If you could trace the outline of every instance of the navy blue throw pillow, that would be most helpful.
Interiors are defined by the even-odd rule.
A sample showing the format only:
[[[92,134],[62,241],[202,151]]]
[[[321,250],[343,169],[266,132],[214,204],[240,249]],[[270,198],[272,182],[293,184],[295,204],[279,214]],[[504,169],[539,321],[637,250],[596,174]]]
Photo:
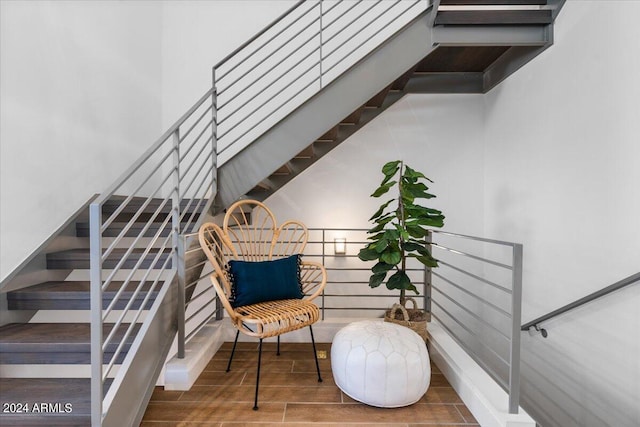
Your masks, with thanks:
[[[232,284],[231,305],[237,307],[268,301],[287,299],[301,299],[303,296],[299,265],[300,261],[300,255],[294,255],[289,257],[270,261],[253,262],[233,260],[229,262],[229,274]]]

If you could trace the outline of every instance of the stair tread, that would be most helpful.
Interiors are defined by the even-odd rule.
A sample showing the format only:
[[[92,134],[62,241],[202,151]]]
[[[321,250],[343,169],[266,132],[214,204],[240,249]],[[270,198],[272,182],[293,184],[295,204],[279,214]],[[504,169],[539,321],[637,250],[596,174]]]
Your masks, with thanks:
[[[7,294],[8,308],[14,310],[90,310],[90,281],[63,281],[59,282],[51,281],[8,292]],[[121,293],[113,308],[117,310],[124,309],[141,282],[131,281]],[[108,307],[125,282],[111,282],[103,292],[103,309]],[[138,309],[144,301],[153,282],[148,281],[143,284],[130,308]],[[145,308],[149,309],[158,293],[157,286],[149,297]]]
[[[55,252],[47,254],[47,269],[86,269],[90,268],[90,251],[87,249],[71,249],[69,250]],[[118,248],[113,250],[103,262],[103,268],[114,268],[126,253],[128,249],[122,249]],[[133,268],[138,261],[143,255],[145,249],[134,249],[124,262],[121,268],[128,269]],[[141,264],[141,268],[149,268],[159,250],[152,250],[145,257]],[[154,268],[160,268],[172,251],[168,248],[163,250],[159,256]],[[167,264],[168,269],[171,264],[171,260]]]
[[[90,344],[91,332],[89,323],[14,323],[0,326],[0,352],[6,353],[15,352],[53,352],[60,353],[81,351],[90,352]],[[114,351],[126,332],[130,324],[121,324],[105,351]],[[113,328],[115,324],[103,324],[103,337],[106,337]],[[135,324],[134,329],[125,342],[130,345],[135,336],[135,332],[140,326]]]

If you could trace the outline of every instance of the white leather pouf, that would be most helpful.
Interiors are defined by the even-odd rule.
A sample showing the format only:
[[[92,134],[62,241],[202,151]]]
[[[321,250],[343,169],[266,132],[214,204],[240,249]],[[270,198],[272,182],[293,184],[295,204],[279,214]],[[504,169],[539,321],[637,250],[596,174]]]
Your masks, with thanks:
[[[352,323],[341,329],[334,337],[331,349],[331,362],[334,379],[339,388],[353,399],[373,406],[390,408],[410,405],[418,401],[425,393],[429,387],[431,374],[429,357],[424,340],[415,332],[405,327],[391,323],[375,320],[366,320]]]

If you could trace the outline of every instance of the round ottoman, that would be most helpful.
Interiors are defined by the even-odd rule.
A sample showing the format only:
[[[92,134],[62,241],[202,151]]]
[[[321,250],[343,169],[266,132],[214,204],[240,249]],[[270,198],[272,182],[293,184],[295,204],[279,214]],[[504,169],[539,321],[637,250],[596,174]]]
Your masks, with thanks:
[[[390,408],[410,405],[416,402],[422,397],[429,387],[431,374],[429,357],[424,340],[415,332],[403,326],[376,320],[367,320],[352,323],[341,329],[334,337],[331,349],[331,362],[334,379],[339,388],[353,399],[373,406]]]

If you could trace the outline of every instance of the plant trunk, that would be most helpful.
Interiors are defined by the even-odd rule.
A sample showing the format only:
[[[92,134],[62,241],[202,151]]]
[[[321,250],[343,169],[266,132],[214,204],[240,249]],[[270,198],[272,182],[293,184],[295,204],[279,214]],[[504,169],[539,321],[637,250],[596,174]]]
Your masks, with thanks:
[[[398,203],[399,219],[399,223],[402,230],[406,230],[404,206],[402,194],[402,184],[404,169],[404,163],[402,160],[400,163],[400,173],[398,181],[399,195]],[[404,248],[404,242],[401,234],[399,240],[400,241],[401,259],[401,271],[404,272],[406,271],[406,260]],[[405,306],[406,302],[405,289],[400,289],[400,305]]]

